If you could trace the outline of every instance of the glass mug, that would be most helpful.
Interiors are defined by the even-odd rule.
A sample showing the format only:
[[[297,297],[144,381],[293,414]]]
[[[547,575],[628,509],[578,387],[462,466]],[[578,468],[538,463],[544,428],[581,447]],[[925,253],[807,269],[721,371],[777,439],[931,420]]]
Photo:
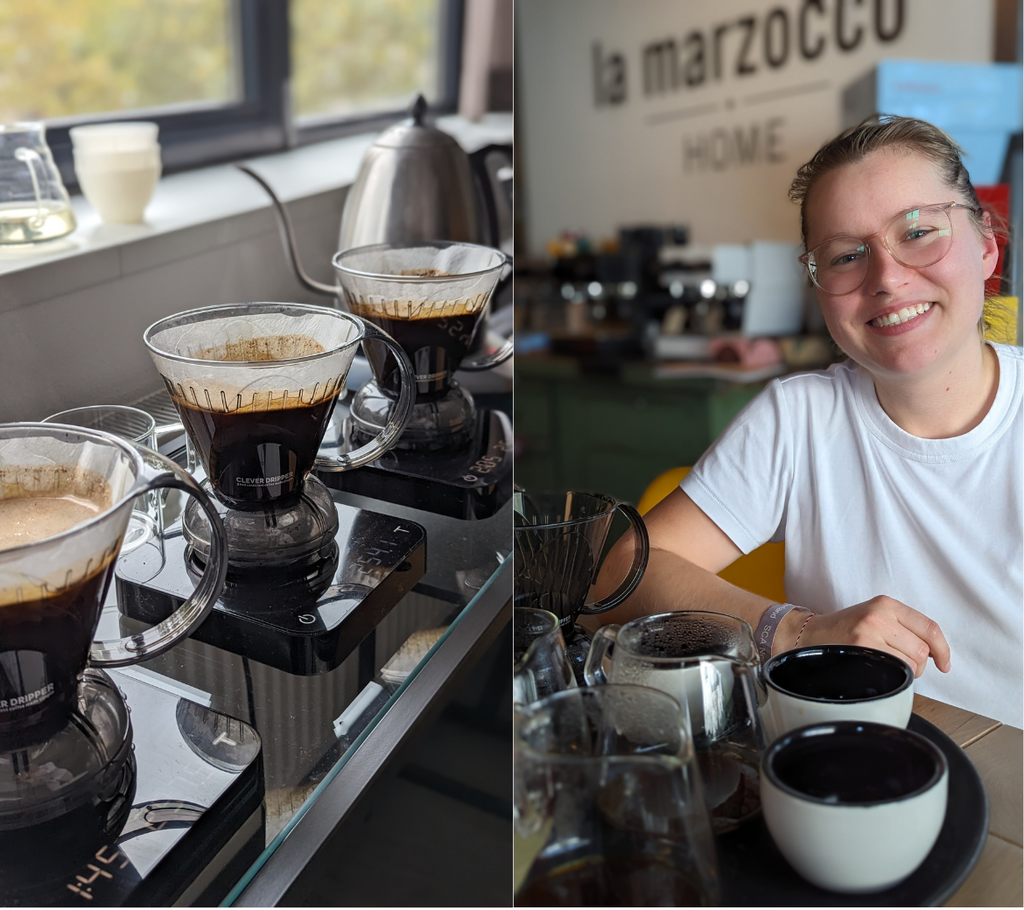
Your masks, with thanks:
[[[79,680],[86,667],[118,667],[136,663],[160,654],[191,633],[206,618],[224,584],[227,567],[225,533],[213,505],[192,478],[170,460],[105,433],[51,423],[0,424],[0,748],[9,749],[44,740],[61,728],[76,701]],[[194,593],[166,620],[138,634],[117,640],[92,641],[136,496],[169,487],[194,495],[212,523],[215,547]]]
[[[665,692],[687,706],[706,799],[716,834],[728,831],[759,815],[760,807],[760,761],[767,742],[760,713],[764,697],[759,674],[759,662],[750,624],[732,615],[701,611],[682,611],[641,617],[623,625],[605,625],[594,634],[584,671],[586,684],[623,683],[646,685]]]
[[[719,903],[720,887],[716,849],[702,792],[685,708],[663,692],[639,686],[611,685],[567,690],[521,708],[515,725],[514,791],[517,867],[529,863],[515,896],[516,906],[711,905]],[[535,855],[520,856],[532,846]]]
[[[265,302],[208,307],[184,312],[160,320],[146,330],[143,338],[218,499],[231,508],[255,510],[268,503],[296,501],[301,495],[303,482],[314,465],[321,471],[346,471],[374,461],[390,449],[401,434],[415,395],[412,369],[400,346],[383,331],[355,316],[322,306]],[[394,356],[399,390],[387,422],[376,437],[358,448],[333,458],[318,457],[319,446],[359,345],[367,340],[381,341]]]
[[[43,422],[61,424],[106,432],[155,451],[157,447],[157,428],[155,418],[146,411],[126,405],[92,405],[65,410],[44,418]],[[161,494],[151,491],[136,499],[120,552],[124,554],[132,551],[163,532],[163,506]]]

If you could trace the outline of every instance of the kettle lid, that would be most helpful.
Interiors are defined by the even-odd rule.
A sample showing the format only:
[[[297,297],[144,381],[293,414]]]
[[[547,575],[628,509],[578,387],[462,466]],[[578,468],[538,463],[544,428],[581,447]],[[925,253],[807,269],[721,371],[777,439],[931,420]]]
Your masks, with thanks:
[[[382,133],[373,146],[380,148],[400,149],[413,148],[420,149],[441,148],[454,148],[465,154],[455,139],[448,134],[425,123],[424,119],[427,111],[427,102],[423,95],[418,93],[414,98],[408,110],[409,117]]]

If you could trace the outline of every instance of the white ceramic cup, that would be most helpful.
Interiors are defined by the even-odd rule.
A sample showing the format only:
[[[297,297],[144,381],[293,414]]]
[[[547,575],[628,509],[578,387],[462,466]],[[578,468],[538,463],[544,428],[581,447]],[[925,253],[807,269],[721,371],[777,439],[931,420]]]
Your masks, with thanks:
[[[773,656],[763,665],[763,677],[768,697],[760,712],[769,741],[804,725],[838,721],[865,721],[905,728],[913,710],[913,672],[907,664],[898,658],[880,650],[846,645],[825,645],[800,648]]]
[[[156,147],[158,138],[158,126],[155,122],[143,121],[124,121],[119,122],[85,125],[71,128],[69,131],[75,151],[92,152],[106,152],[140,150]]]
[[[71,130],[76,175],[83,193],[105,222],[127,224],[140,223],[162,172],[161,149],[156,141],[157,124],[145,122],[127,122],[76,127]]]
[[[872,893],[892,887],[910,875],[925,859],[937,840],[945,818],[948,794],[948,765],[944,755],[931,741],[914,732],[881,724],[844,722],[803,727],[776,740],[764,754],[761,772],[761,804],[767,827],[780,851],[797,873],[820,888],[846,893]]]

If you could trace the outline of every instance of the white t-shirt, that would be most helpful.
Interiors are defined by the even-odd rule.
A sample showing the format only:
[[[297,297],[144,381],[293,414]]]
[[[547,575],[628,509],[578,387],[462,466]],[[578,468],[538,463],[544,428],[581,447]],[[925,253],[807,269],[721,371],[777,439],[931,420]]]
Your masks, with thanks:
[[[738,415],[680,485],[690,497],[746,554],[767,540],[786,541],[785,583],[788,600],[820,613],[833,612],[883,594],[894,597],[937,621],[951,648],[951,671],[944,675],[931,663],[914,685],[917,692],[1021,728],[1024,724],[1024,418],[1022,414],[1022,349],[994,343],[1000,366],[999,388],[990,411],[975,429],[952,439],[922,439],[904,432],[881,410],[870,375],[851,362],[775,380]]]

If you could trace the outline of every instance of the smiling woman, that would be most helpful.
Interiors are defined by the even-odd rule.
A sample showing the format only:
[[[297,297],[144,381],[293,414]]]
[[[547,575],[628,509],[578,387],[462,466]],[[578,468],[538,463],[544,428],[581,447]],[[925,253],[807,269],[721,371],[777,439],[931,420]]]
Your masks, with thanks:
[[[915,691],[1017,726],[1024,720],[1021,608],[1024,591],[1024,436],[1022,349],[985,341],[980,325],[987,280],[997,266],[997,242],[953,142],[935,127],[917,120],[885,116],[868,120],[826,144],[799,173],[790,196],[801,203],[807,265],[829,332],[850,360],[821,372],[793,374],[774,381],[737,417],[676,490],[645,516],[652,547],[649,569],[631,599],[602,618],[611,623],[666,609],[710,609],[742,616],[755,628],[766,657],[800,645],[853,644],[885,650],[905,660],[917,678]],[[765,598],[734,587],[714,574],[766,541],[785,541],[787,604],[781,608]],[[632,542],[619,541],[603,566],[597,597],[624,573]]]

